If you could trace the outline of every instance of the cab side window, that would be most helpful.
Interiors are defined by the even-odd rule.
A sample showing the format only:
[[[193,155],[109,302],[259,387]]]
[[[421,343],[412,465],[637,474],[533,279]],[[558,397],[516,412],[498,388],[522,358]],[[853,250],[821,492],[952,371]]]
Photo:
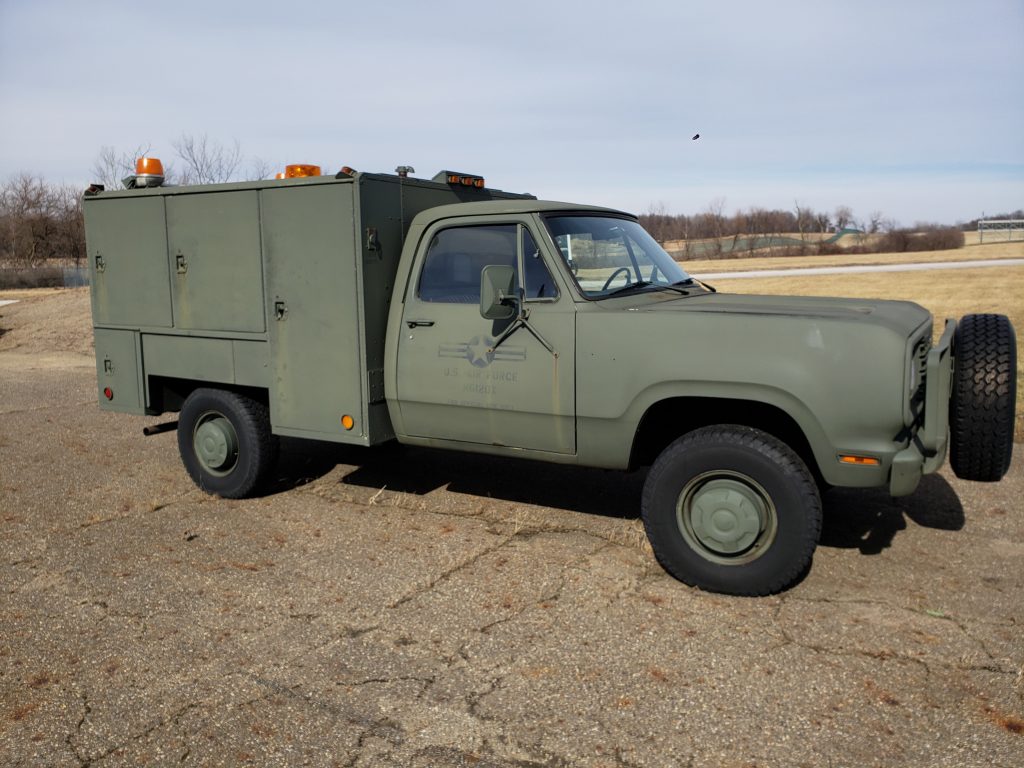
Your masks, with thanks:
[[[475,304],[480,300],[480,278],[483,267],[489,265],[511,265],[519,281],[519,262],[516,246],[522,247],[522,283],[526,299],[550,299],[558,297],[557,289],[533,236],[525,226],[514,224],[453,227],[436,232],[428,247],[420,275],[417,296],[424,302]]]
[[[480,278],[483,267],[493,264],[517,267],[517,224],[456,227],[442,230],[435,234],[428,248],[420,276],[418,295],[421,300],[427,302],[460,303],[471,304],[480,302]]]

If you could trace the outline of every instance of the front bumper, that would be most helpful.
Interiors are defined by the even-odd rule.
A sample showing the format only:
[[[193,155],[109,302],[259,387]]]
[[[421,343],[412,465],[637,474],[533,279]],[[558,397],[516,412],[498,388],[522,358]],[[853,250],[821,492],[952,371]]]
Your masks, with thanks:
[[[947,319],[943,333],[937,344],[929,351],[926,366],[926,391],[921,424],[911,438],[909,445],[894,456],[890,471],[890,492],[892,496],[906,496],[914,491],[923,475],[935,472],[944,462],[948,448],[949,432],[949,404],[952,382],[953,340],[957,324],[955,320]]]

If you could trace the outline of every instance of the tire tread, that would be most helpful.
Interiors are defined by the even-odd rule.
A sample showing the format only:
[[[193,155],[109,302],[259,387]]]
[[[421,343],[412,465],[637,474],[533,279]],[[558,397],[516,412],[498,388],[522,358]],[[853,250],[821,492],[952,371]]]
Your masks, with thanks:
[[[745,596],[761,596],[781,591],[790,585],[807,569],[820,538],[822,522],[821,500],[814,477],[802,459],[787,445],[768,433],[747,426],[723,424],[701,428],[688,433],[675,441],[659,456],[650,470],[642,495],[642,516],[646,532],[656,558],[669,573],[680,581],[705,590]],[[800,504],[807,513],[806,524],[800,529],[794,555],[787,566],[774,573],[770,579],[754,582],[738,578],[725,585],[720,581],[704,578],[687,570],[671,556],[666,542],[660,540],[653,518],[657,512],[653,505],[655,491],[664,474],[671,471],[674,461],[681,455],[712,444],[728,445],[754,453],[774,464],[795,486]],[[727,569],[740,569],[745,566],[722,566]]]
[[[950,463],[956,475],[962,479],[991,482],[1000,480],[1007,472],[1012,458],[1016,385],[1016,344],[1013,326],[1005,315],[993,314],[972,314],[964,317],[958,325],[954,342],[955,364],[953,376],[953,395],[950,402]]]
[[[200,489],[226,498],[244,498],[254,493],[260,486],[276,463],[279,451],[279,441],[271,431],[268,406],[241,393],[213,388],[198,388],[191,393],[182,407],[178,435],[179,450],[184,464],[193,480]],[[253,460],[240,462],[241,474],[230,474],[230,483],[217,482],[223,478],[207,478],[194,456],[192,444],[192,423],[200,411],[214,406],[231,420],[239,439],[239,450],[248,445]]]

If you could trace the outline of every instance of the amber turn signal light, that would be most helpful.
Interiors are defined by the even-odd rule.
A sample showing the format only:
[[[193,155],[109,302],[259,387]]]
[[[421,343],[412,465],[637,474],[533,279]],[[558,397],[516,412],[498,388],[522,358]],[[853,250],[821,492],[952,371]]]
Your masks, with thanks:
[[[347,431],[352,430],[355,424],[354,420],[352,416],[346,414],[342,416],[341,421],[343,428]]]
[[[873,457],[850,455],[840,455],[839,460],[841,463],[864,466],[879,466],[881,462],[878,458]]]

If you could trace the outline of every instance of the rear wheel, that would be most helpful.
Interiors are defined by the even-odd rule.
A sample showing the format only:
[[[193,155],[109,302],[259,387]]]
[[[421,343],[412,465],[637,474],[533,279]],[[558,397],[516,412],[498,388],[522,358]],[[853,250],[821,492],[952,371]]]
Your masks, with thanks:
[[[954,342],[955,361],[950,409],[950,463],[956,475],[962,479],[980,481],[998,481],[1007,473],[1012,458],[1016,388],[1016,344],[1013,326],[1006,316],[993,314],[975,314],[963,317],[957,327]]]
[[[227,498],[243,498],[256,490],[275,464],[278,451],[278,440],[270,431],[269,413],[265,405],[241,394],[210,388],[201,388],[192,392],[184,402],[179,418],[178,440],[182,461],[193,480],[202,490]]]
[[[822,514],[820,498],[813,475],[792,449],[767,433],[743,426],[725,425],[697,429],[675,441],[659,456],[650,471],[643,490],[642,513],[645,528],[657,559],[670,574],[686,583],[711,591],[741,595],[765,595],[784,589],[808,567],[820,536]]]

